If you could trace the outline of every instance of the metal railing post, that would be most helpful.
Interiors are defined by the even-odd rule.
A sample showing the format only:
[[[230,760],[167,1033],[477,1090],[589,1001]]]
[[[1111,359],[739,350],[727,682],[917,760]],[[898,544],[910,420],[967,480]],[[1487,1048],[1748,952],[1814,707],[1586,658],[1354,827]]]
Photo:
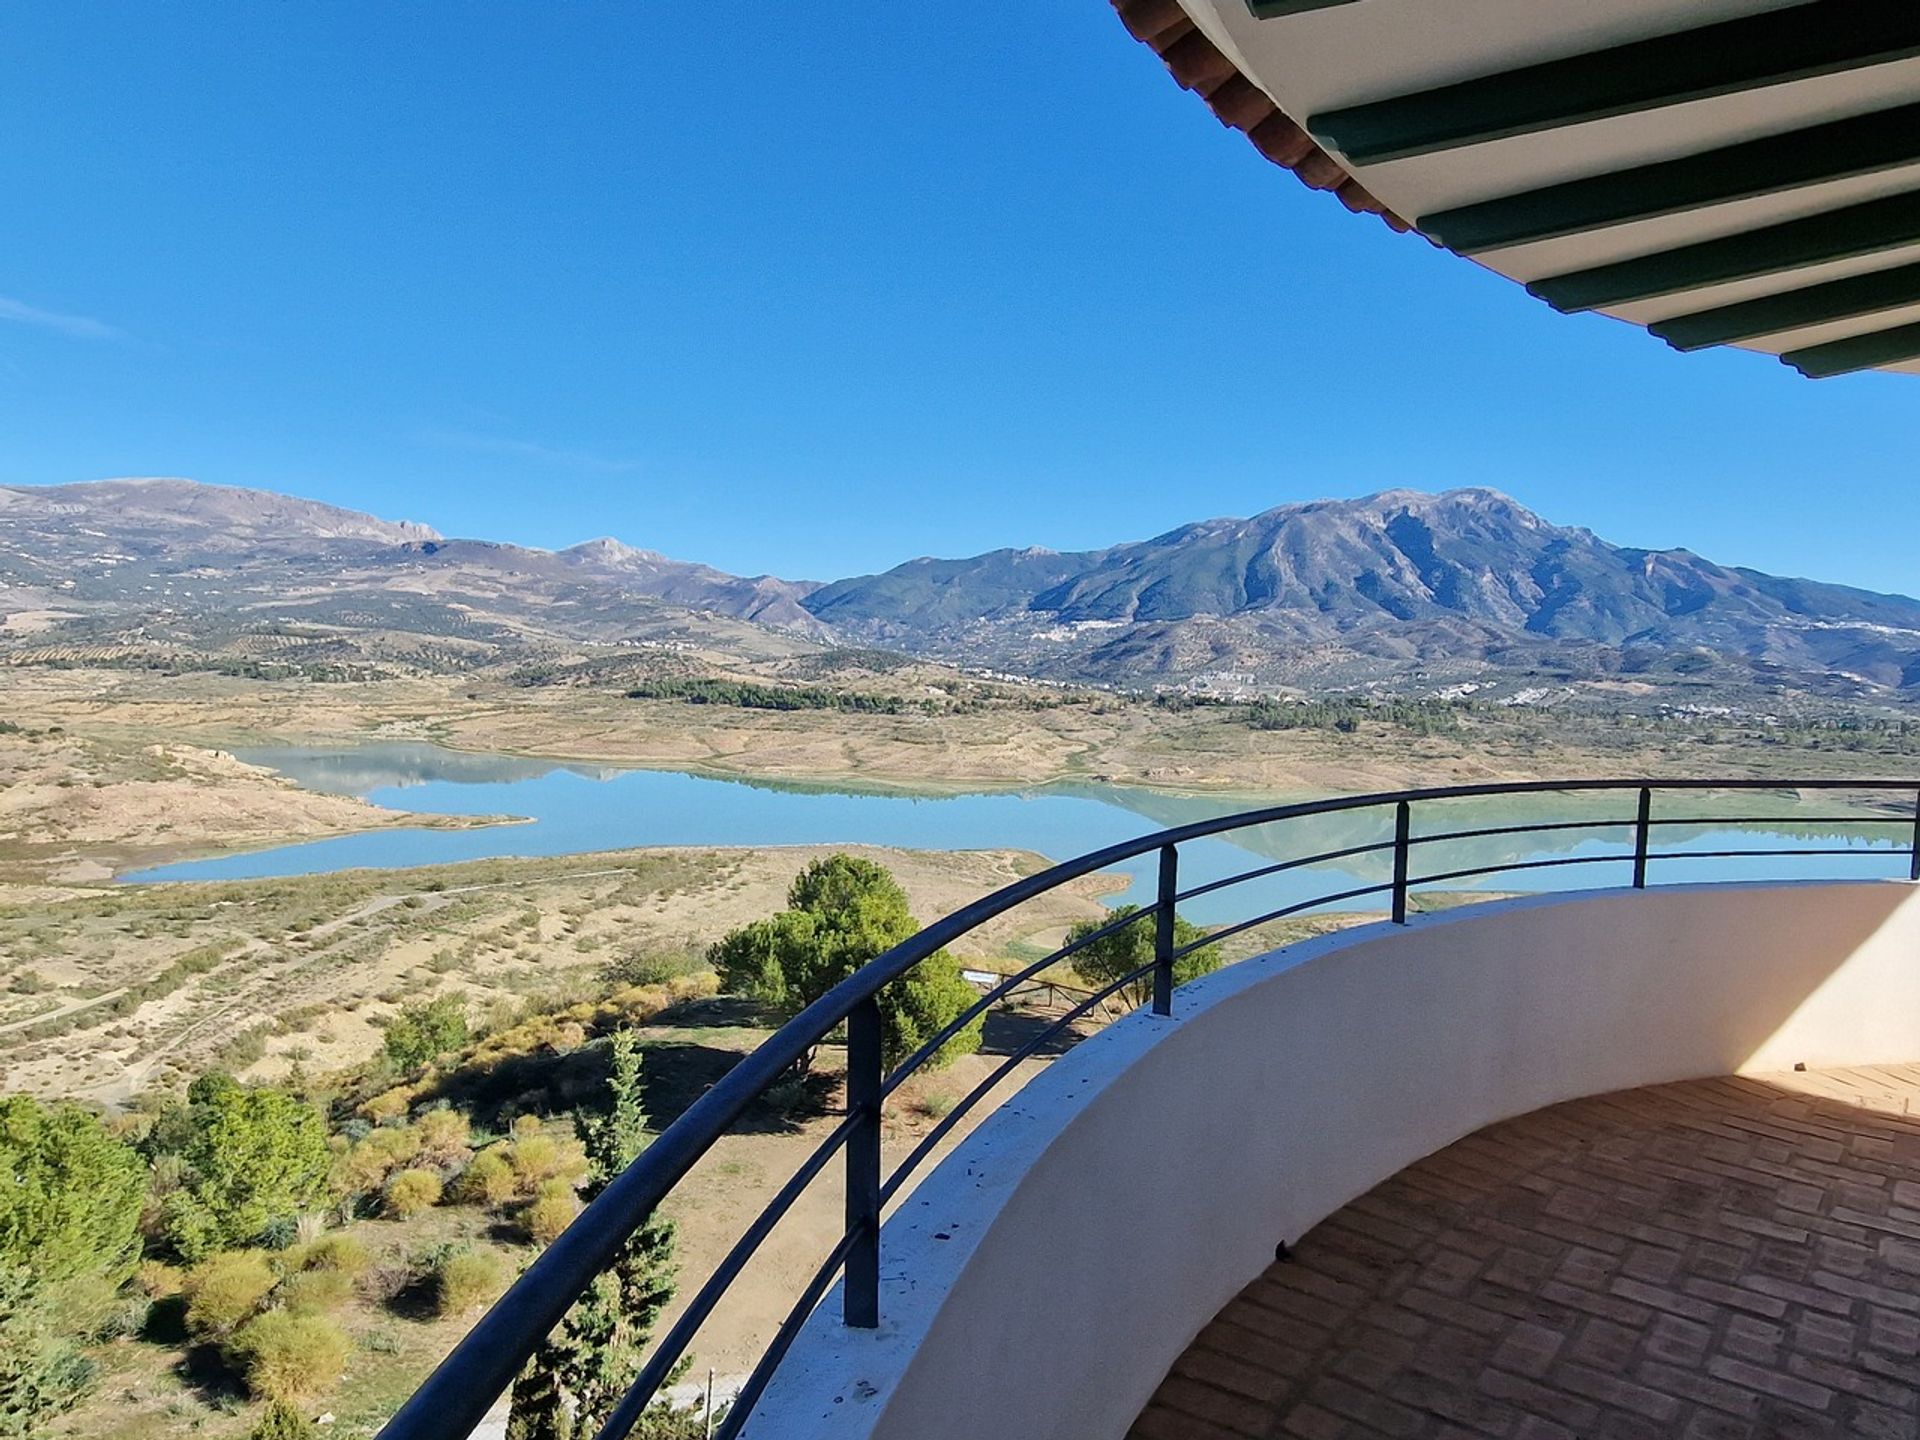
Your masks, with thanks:
[[[1910,880],[1920,881],[1920,792],[1916,792],[1916,802],[1910,861]]]
[[[1651,788],[1644,787],[1639,790],[1636,825],[1633,876],[1633,888],[1644,889],[1646,885],[1650,838]]]
[[[850,1327],[873,1329],[879,1325],[879,1250],[881,1158],[882,1025],[877,1001],[869,997],[854,1007],[848,1017],[847,1072],[847,1102],[849,1115],[859,1117],[846,1142],[845,1226],[847,1235],[857,1235],[846,1256],[842,1319]]]
[[[1410,803],[1401,800],[1396,807],[1396,823],[1393,858],[1392,923],[1403,925],[1407,924],[1410,838]]]
[[[1176,846],[1169,845],[1161,848],[1159,855],[1158,894],[1155,921],[1155,958],[1152,1003],[1153,1014],[1171,1016],[1171,995],[1173,987],[1173,958],[1175,927],[1175,898],[1178,892],[1178,860]]]

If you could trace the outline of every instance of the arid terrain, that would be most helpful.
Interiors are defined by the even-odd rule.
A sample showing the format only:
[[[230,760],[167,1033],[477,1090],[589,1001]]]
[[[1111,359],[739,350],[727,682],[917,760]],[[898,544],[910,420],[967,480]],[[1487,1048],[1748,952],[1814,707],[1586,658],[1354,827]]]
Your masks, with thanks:
[[[324,684],[197,673],[17,665],[0,670],[9,722],[28,734],[0,734],[0,761],[31,782],[21,797],[1,800],[0,877],[48,877],[82,838],[95,862],[129,866],[185,854],[397,822],[353,802],[290,796],[283,781],[201,752],[262,745],[427,740],[458,749],[730,776],[917,788],[1015,788],[1073,779],[1188,792],[1279,796],[1560,775],[1873,775],[1920,745],[1915,723],[1895,715],[1866,726],[1846,714],[1793,721],[1703,708],[1653,717],[1611,707],[1618,685],[1565,686],[1541,706],[1430,704],[1413,724],[1358,706],[1351,723],[1261,728],[1245,706],[1162,702],[1049,686],[978,682],[929,665],[844,677],[849,692],[930,703],[893,712],[767,708],[630,697],[617,682],[526,686],[495,678],[431,676]],[[97,792],[82,806],[68,792],[83,784]],[[796,683],[780,670],[761,677],[766,683]],[[102,787],[110,774],[141,785]]]
[[[736,659],[677,651],[669,665],[650,653],[537,667],[324,679],[28,655],[0,668],[0,1061],[8,1091],[85,1104],[136,1136],[196,1077],[216,1070],[309,1099],[329,1116],[341,1164],[390,1130],[402,1135],[449,1102],[472,1127],[472,1149],[511,1147],[510,1121],[572,1145],[574,1112],[595,1102],[608,1036],[627,1030],[646,1047],[646,1115],[661,1128],[778,1021],[752,1004],[717,993],[706,950],[727,931],[780,910],[792,878],[826,846],[649,849],[240,881],[129,885],[114,876],[149,864],[392,826],[490,823],[488,817],[418,816],[307,789],[231,753],[257,746],[429,742],[461,751],[876,789],[1008,790],[1067,780],[1236,797],[1281,796],[1553,774],[1881,775],[1909,770],[1914,737],[1905,720],[1779,719],[1709,707],[1648,712],[1617,682],[1566,683],[1527,704],[1355,702],[1283,708],[991,679],[895,657]],[[372,1258],[353,1295],[331,1314],[356,1360],[324,1399],[336,1435],[369,1435],[473,1319],[434,1305],[434,1277],[449,1255],[479,1255],[512,1269],[538,1253],[526,1193],[489,1206],[459,1203],[403,1215],[376,1194],[345,1204],[335,1224]],[[88,1400],[45,1430],[70,1440],[245,1435],[259,1414],[230,1367],[181,1327],[178,1266],[144,1271],[154,1299],[144,1328],[88,1347],[99,1376]],[[813,1084],[726,1136],[672,1199],[683,1302],[764,1201],[837,1121],[839,1052],[825,1048]],[[841,1223],[832,1179],[810,1189],[710,1320],[693,1350],[697,1371],[737,1383]],[[1038,991],[990,1016],[981,1051],[909,1082],[888,1102],[887,1153],[898,1156],[1063,1005],[1072,990]],[[852,848],[890,869],[925,922],[1056,858],[1010,851]],[[1094,876],[1003,916],[955,948],[962,965],[1003,973],[1058,946],[1070,925],[1102,915],[1118,881]],[[476,1038],[447,1068],[383,1092],[388,1032],[433,1001],[456,1004]],[[1232,938],[1229,960],[1366,917],[1357,913],[1286,920]],[[1016,1063],[1002,1086],[1017,1086],[1052,1060],[1052,1048]],[[1115,1013],[1103,1006],[1072,1027],[1083,1036]],[[957,1144],[992,1101],[942,1142]]]
[[[796,872],[823,849],[630,852],[216,884],[41,888],[0,912],[0,1057],[10,1089],[122,1107],[143,1089],[170,1089],[210,1067],[276,1080],[297,1064],[317,1074],[362,1062],[380,1048],[382,1027],[402,1004],[435,995],[458,995],[481,1024],[537,995],[586,998],[613,984],[623,967],[651,964],[686,974],[700,969],[707,947],[730,929],[778,910]],[[899,878],[919,916],[944,914],[1044,863],[1018,853],[871,851]],[[984,965],[1100,912],[1099,898],[1114,882],[1091,879],[1037,901],[978,934],[958,953]]]

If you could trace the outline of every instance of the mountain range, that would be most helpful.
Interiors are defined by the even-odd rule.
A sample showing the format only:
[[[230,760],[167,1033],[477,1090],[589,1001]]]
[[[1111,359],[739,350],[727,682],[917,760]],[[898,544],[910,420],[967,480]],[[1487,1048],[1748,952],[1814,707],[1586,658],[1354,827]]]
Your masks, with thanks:
[[[324,633],[432,637],[440,660],[466,652],[475,665],[505,649],[677,641],[752,658],[851,643],[1040,678],[1131,685],[1180,683],[1248,689],[1332,683],[1445,684],[1495,672],[1554,671],[1649,680],[1703,669],[1770,687],[1881,695],[1920,691],[1920,600],[1718,565],[1688,551],[1616,547],[1584,529],[1556,526],[1494,490],[1388,491],[1367,498],[1282,505],[1249,518],[1203,520],[1139,542],[1080,552],[1011,548],[963,559],[918,558],[882,573],[824,583],[738,576],[601,538],[558,551],[461,538],[268,492],[151,478],[0,490],[0,608],[14,637],[147,638],[304,625]]]

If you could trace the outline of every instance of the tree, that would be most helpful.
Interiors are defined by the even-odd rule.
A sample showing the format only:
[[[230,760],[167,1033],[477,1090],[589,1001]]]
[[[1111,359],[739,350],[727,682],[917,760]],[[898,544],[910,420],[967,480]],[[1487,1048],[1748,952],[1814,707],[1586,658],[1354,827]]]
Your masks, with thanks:
[[[333,1160],[322,1116],[298,1098],[271,1087],[243,1087],[227,1075],[215,1073],[199,1078],[189,1090],[189,1123],[182,1157],[188,1169],[184,1185],[168,1198],[164,1220],[168,1236],[183,1258],[194,1260],[212,1251],[253,1241],[274,1221],[289,1218],[312,1206],[322,1196]]]
[[[611,1266],[596,1277],[531,1359],[512,1390],[507,1440],[567,1440],[594,1433],[638,1375],[642,1354],[657,1317],[674,1296],[674,1227],[656,1213],[630,1237]],[[643,1150],[648,1141],[643,1098],[643,1045],[631,1031],[622,1031],[610,1041],[609,1105],[603,1114],[574,1119],[590,1163],[587,1198],[595,1196]]]
[[[116,1285],[132,1273],[140,1253],[139,1221],[147,1187],[146,1169],[133,1149],[111,1137],[94,1115],[72,1104],[46,1108],[25,1095],[0,1098],[0,1222],[0,1264],[25,1268],[41,1283],[99,1276]]]
[[[1156,926],[1151,913],[1131,904],[1116,908],[1106,920],[1080,922],[1070,929],[1068,939],[1071,944],[1101,928],[1135,914],[1144,917],[1084,946],[1070,958],[1076,976],[1099,990],[1154,960]],[[1176,986],[1218,969],[1223,961],[1217,945],[1201,945],[1173,962],[1173,980]],[[1121,1003],[1132,1009],[1146,1003],[1152,996],[1152,977],[1150,973],[1133,980],[1115,992]],[[1204,940],[1206,931],[1176,915],[1174,923],[1174,944],[1176,949]]]
[[[943,952],[907,972],[881,992],[878,1003],[881,1012],[883,1065],[891,1067],[916,1052],[980,997],[962,976],[957,965]],[[981,1040],[982,1017],[977,1017],[946,1041],[932,1056],[929,1063],[937,1068],[977,1049]]]
[[[9,1440],[41,1434],[52,1417],[70,1408],[84,1394],[92,1378],[92,1366],[74,1343],[63,1335],[59,1320],[51,1313],[42,1286],[23,1268],[0,1264],[0,1436]]]
[[[403,1007],[388,1026],[384,1038],[385,1054],[399,1070],[412,1070],[465,1045],[468,1039],[468,1027],[463,1003],[457,995],[446,995],[419,1005]]]
[[[905,893],[883,865],[853,856],[838,853],[807,865],[789,888],[789,910],[730,932],[708,954],[726,990],[752,997],[790,1018],[885,951],[918,932]],[[951,956],[941,949],[878,994],[877,1001],[883,1017],[883,1063],[895,1064],[956,1018],[975,998]],[[934,1063],[945,1063],[978,1047],[980,1027],[977,1018],[940,1049]]]

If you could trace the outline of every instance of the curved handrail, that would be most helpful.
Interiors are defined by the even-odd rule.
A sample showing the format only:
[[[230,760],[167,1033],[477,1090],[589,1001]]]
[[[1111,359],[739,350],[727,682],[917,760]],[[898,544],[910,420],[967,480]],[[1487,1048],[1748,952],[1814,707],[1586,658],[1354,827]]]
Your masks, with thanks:
[[[480,1320],[380,1432],[383,1440],[464,1440],[579,1296],[714,1143],[809,1052],[842,1025],[869,1012],[880,991],[937,951],[990,920],[1069,882],[1149,854],[1162,856],[1160,901],[1104,927],[1102,934],[1151,919],[1156,922],[1158,963],[1109,986],[1045,1033],[1051,1036],[1102,998],[1156,969],[1155,1008],[1163,1008],[1172,960],[1201,946],[1290,914],[1351,898],[1392,891],[1395,921],[1405,921],[1407,890],[1425,883],[1565,865],[1634,859],[1636,885],[1642,885],[1648,860],[1694,858],[1699,852],[1651,852],[1650,828],[1685,822],[1647,815],[1651,792],[1859,791],[1920,796],[1920,779],[1809,779],[1590,779],[1476,783],[1295,802],[1213,817],[1126,840],[1049,867],[966,905],[882,954],[802,1010],[716,1082],[610,1183]],[[965,1024],[1022,981],[1093,938],[1085,937],[1002,982],[883,1081],[876,1073],[868,1097],[855,1101],[850,1080],[849,1115],[757,1219],[691,1309],[703,1313],[833,1149],[847,1147],[866,1106],[874,1135],[869,1216],[853,1221],[795,1310],[801,1319],[861,1238],[877,1245],[879,1207],[933,1148],[925,1139],[886,1188],[878,1174],[878,1100]],[[1301,818],[1394,806],[1399,821],[1395,841],[1349,847],[1264,866],[1183,892],[1174,884],[1176,847],[1197,840]],[[1177,950],[1172,943],[1173,903],[1243,881],[1335,858],[1394,850],[1394,881],[1337,892],[1225,927]],[[1636,819],[1539,824],[1410,836],[1406,816],[1416,802],[1575,793],[1637,792],[1641,805]],[[1505,833],[1603,828],[1636,829],[1636,852],[1476,867],[1427,875],[1410,875],[1406,857],[1414,845]],[[600,1432],[605,1437],[624,1435],[691,1336],[694,1325],[678,1323],[634,1389]],[[1717,855],[1906,854],[1920,879],[1920,809],[1916,806],[1913,844],[1905,849],[1710,852]],[[763,1360],[727,1429],[733,1433],[771,1367]],[[1009,1062],[966,1100],[973,1105],[1012,1067]],[[1728,815],[1694,822],[1737,826],[1754,822]],[[959,1116],[950,1113],[937,1132],[943,1136]],[[1872,823],[1904,824],[1902,816]],[[781,1334],[790,1340],[794,1315]]]

